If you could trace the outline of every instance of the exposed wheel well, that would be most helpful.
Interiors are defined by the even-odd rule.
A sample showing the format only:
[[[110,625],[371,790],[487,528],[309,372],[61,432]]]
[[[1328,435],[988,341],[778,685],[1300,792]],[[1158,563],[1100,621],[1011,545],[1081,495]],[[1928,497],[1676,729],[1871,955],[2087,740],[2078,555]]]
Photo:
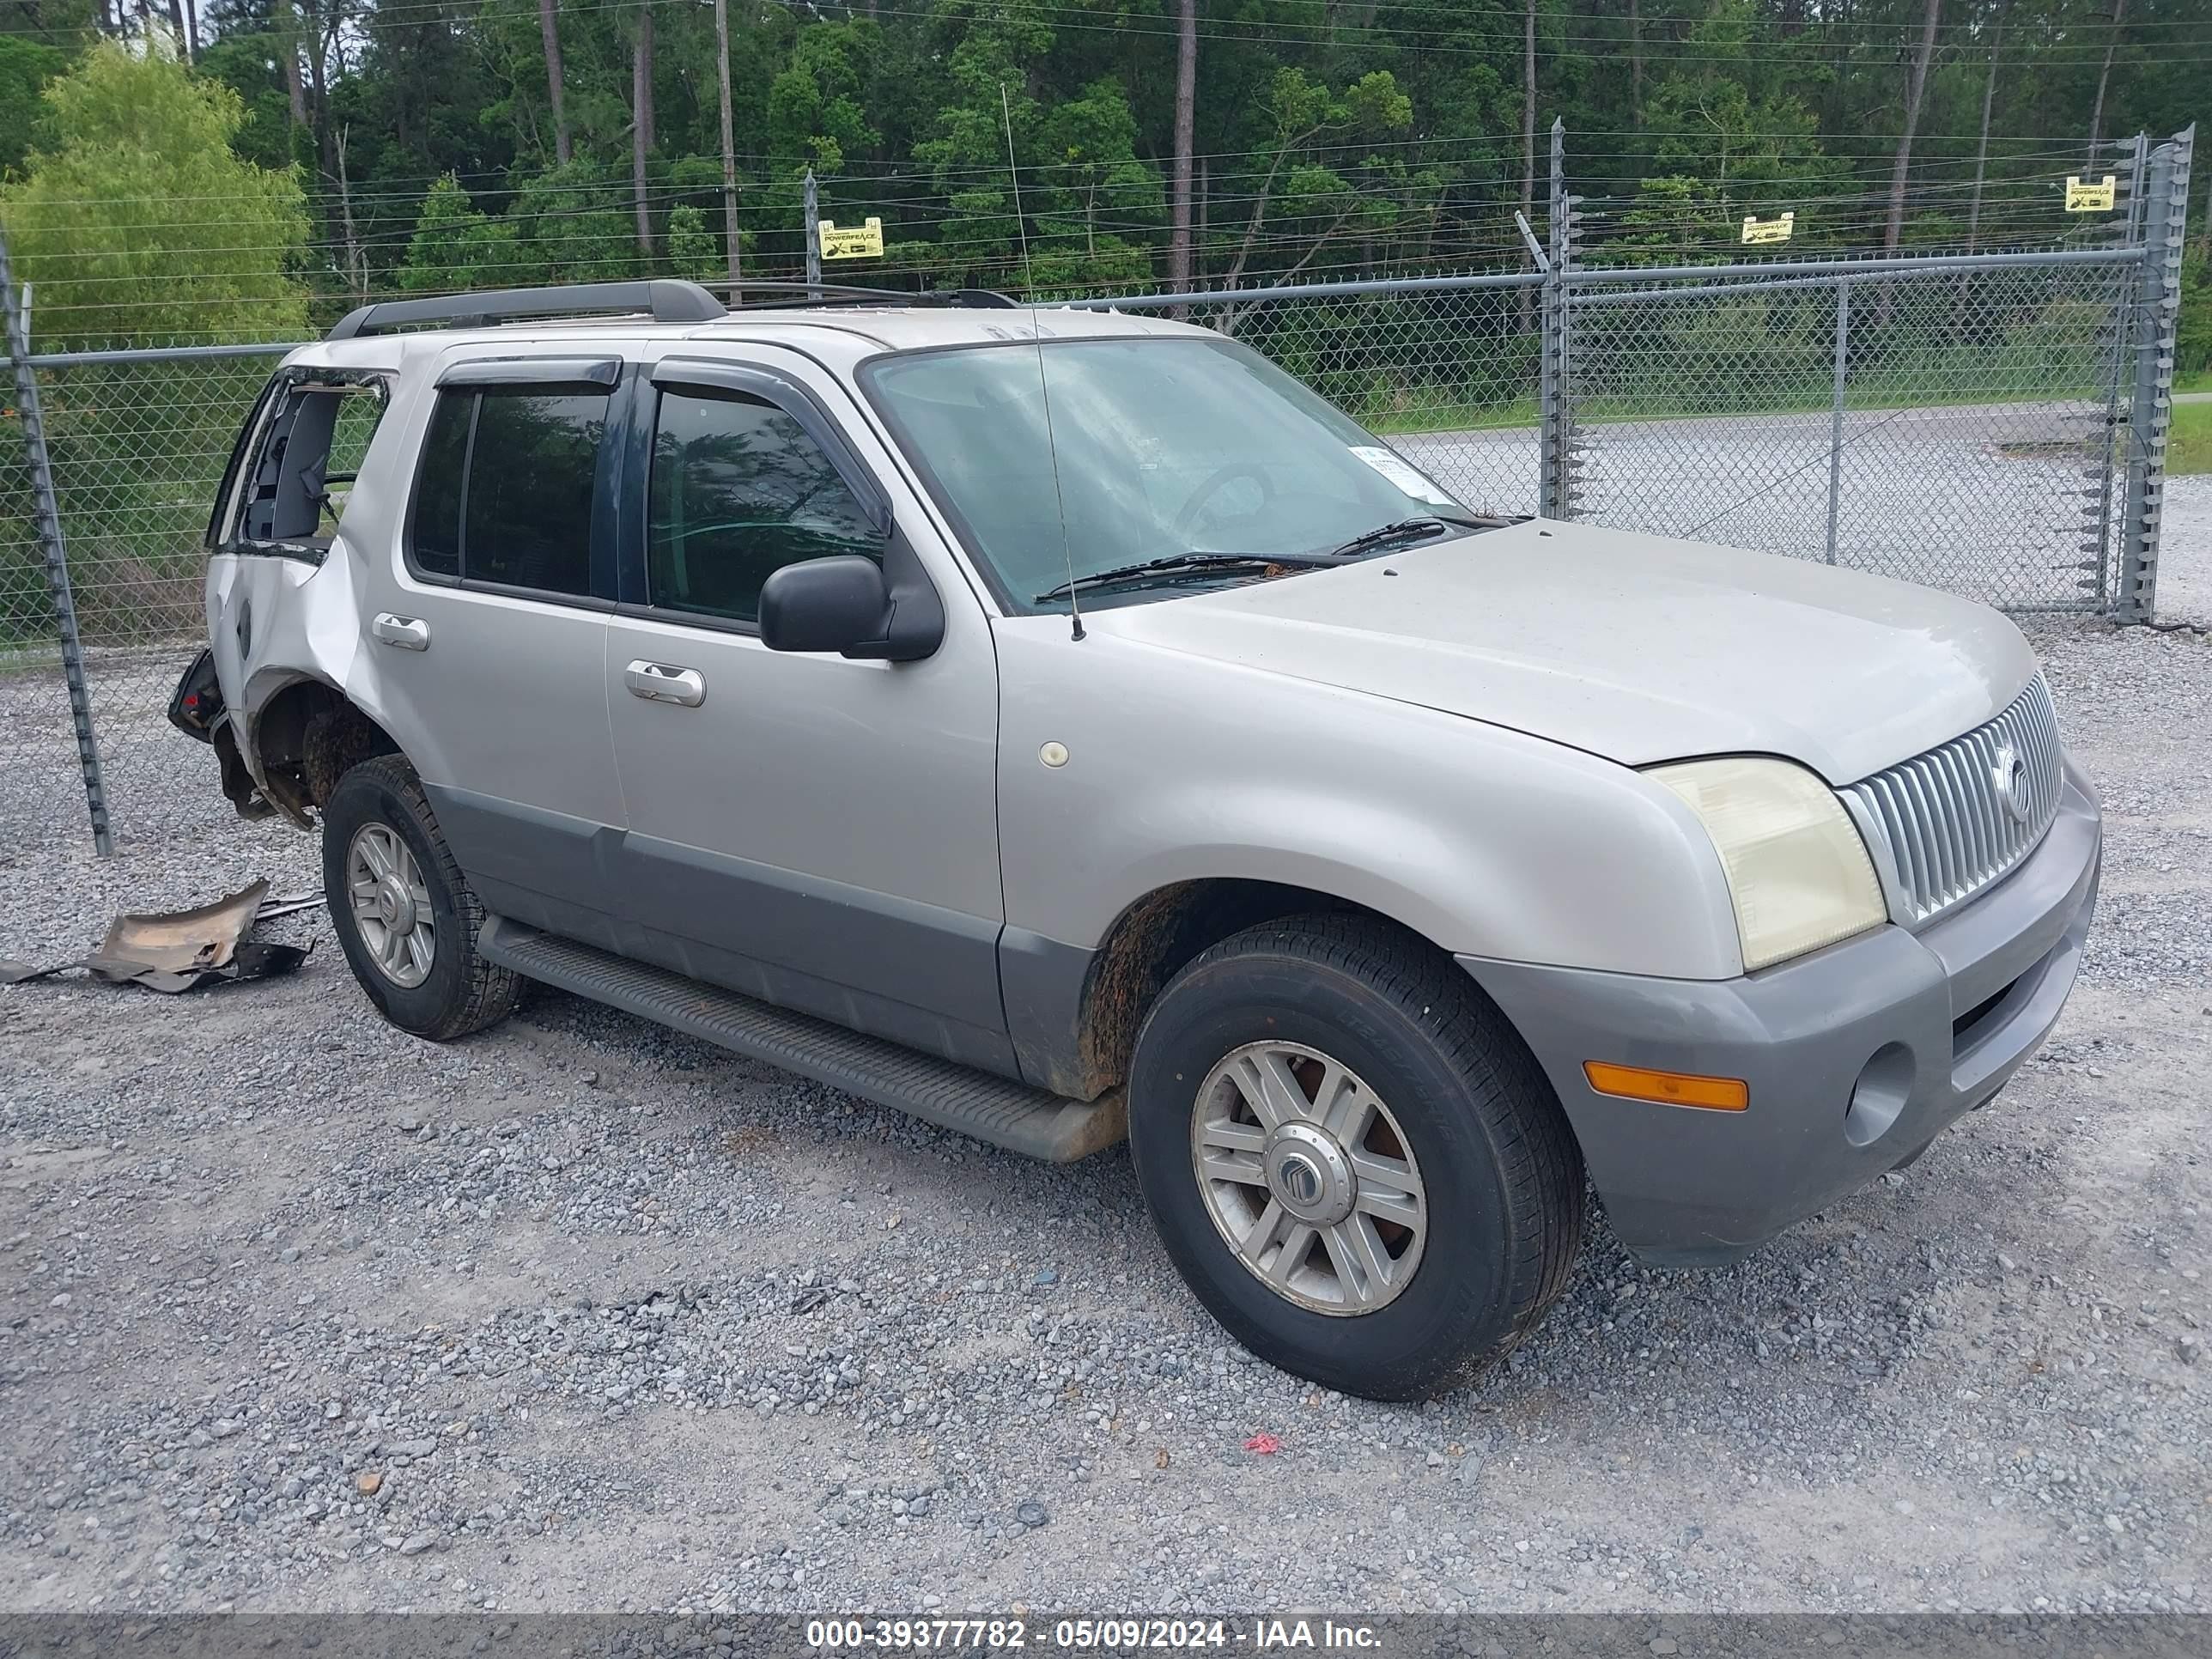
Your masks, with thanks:
[[[1076,1095],[1088,1098],[1121,1082],[1127,1073],[1139,1029],[1152,1003],[1176,972],[1212,945],[1261,922],[1293,915],[1327,913],[1372,916],[1434,951],[1438,947],[1385,915],[1328,894],[1295,885],[1254,880],[1217,878],[1176,884],[1147,895],[1118,917],[1091,965],[1084,990],[1077,1048],[1082,1073]]]
[[[376,755],[399,752],[399,747],[380,726],[332,687],[318,681],[302,680],[282,690],[263,710],[253,731],[267,796],[283,812],[303,827],[311,824],[310,810],[322,806],[346,769]]]

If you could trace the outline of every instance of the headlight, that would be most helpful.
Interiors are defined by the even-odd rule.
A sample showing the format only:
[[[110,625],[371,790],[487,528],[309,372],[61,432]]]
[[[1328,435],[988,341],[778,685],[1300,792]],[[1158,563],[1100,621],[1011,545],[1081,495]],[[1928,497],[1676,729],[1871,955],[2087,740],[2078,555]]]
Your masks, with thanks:
[[[1720,856],[1732,899],[1747,972],[1809,951],[1881,923],[1888,919],[1880,885],[1863,841],[1835,793],[1814,773],[1785,761],[1758,758],[1720,758],[1656,767],[1648,775],[1678,795],[1701,820]]]

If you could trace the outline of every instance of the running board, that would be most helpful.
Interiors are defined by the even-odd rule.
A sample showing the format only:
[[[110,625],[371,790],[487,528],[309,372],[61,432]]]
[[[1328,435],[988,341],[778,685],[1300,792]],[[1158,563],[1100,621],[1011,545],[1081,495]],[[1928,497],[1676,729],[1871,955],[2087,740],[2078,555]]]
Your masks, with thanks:
[[[501,918],[487,917],[478,935],[478,949],[487,960],[523,975],[1008,1150],[1052,1163],[1071,1163],[1119,1142],[1126,1134],[1125,1101],[1117,1089],[1091,1103],[1074,1102],[1014,1081],[773,1006],[580,943],[533,930]]]

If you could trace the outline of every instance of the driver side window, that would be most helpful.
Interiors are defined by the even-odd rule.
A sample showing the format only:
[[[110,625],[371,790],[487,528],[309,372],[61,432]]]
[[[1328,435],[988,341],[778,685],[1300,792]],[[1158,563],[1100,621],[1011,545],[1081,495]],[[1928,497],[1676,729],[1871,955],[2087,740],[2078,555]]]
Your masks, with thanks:
[[[769,574],[786,565],[836,555],[858,554],[881,562],[884,540],[828,457],[796,420],[772,404],[737,393],[703,389],[663,391],[659,401],[648,489],[647,575],[651,605],[748,623],[757,620],[760,590]]]

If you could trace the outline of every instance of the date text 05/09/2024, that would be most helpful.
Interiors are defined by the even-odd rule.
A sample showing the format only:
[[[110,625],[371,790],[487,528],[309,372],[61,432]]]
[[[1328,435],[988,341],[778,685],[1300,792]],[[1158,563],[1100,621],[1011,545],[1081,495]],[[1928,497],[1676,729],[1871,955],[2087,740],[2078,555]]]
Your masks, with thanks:
[[[817,1651],[881,1650],[1000,1651],[1037,1648],[1073,1651],[1199,1649],[1266,1652],[1305,1650],[1366,1650],[1379,1646],[1379,1635],[1369,1624],[1327,1619],[1257,1617],[1240,1620],[1122,1616],[1036,1620],[1020,1618],[901,1618],[854,1617],[809,1620],[805,1629],[805,1647]]]

